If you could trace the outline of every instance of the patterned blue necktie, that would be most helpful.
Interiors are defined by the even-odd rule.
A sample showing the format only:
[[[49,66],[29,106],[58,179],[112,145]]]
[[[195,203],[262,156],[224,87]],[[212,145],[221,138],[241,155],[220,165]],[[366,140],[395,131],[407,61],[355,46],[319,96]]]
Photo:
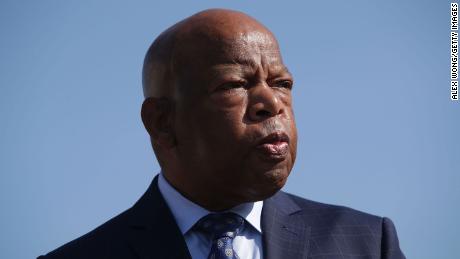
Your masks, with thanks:
[[[197,226],[196,224],[197,229],[211,236],[212,238],[212,245],[211,250],[208,256],[208,259],[237,259],[238,257],[233,249],[233,240],[236,235],[243,229],[244,225],[244,219],[238,215],[234,213],[228,212],[230,213],[217,213],[209,214],[198,221]]]

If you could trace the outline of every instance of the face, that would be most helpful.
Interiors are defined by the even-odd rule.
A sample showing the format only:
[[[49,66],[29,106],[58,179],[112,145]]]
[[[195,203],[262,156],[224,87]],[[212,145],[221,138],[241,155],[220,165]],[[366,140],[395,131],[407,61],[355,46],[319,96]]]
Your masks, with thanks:
[[[187,181],[211,193],[240,202],[254,201],[264,199],[272,195],[284,185],[295,161],[297,136],[292,107],[291,91],[293,83],[292,77],[283,63],[276,40],[268,32],[257,30],[249,30],[238,33],[232,37],[219,37],[212,39],[197,38],[195,43],[184,47],[182,69],[176,82],[178,89],[176,96],[174,126],[177,144],[176,149],[178,160],[184,165]]]

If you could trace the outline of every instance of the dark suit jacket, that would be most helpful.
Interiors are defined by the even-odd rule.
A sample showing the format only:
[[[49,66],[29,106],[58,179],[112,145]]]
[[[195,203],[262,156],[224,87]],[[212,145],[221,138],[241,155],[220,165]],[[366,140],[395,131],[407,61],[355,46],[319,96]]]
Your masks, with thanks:
[[[405,258],[399,247],[398,240],[395,228],[390,219],[375,216],[344,207],[322,204],[297,197],[280,191],[269,199],[265,200],[262,212],[263,252],[265,259],[330,258]],[[157,188],[157,178],[155,178],[147,191],[134,206],[87,234],[62,246],[39,259],[75,258],[82,259],[87,259],[172,258],[190,258],[186,243],[170,211]]]

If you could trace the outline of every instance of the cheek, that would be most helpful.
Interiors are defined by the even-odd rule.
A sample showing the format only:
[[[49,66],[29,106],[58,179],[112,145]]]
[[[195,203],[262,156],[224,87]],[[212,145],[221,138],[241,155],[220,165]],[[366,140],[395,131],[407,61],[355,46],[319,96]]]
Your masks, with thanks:
[[[212,98],[204,103],[201,108],[195,110],[195,114],[194,118],[190,123],[190,127],[194,128],[196,140],[199,140],[201,145],[213,156],[223,156],[228,155],[238,149],[238,145],[245,137],[246,126],[243,123],[243,118],[246,112],[246,99],[242,96],[238,96],[238,98]]]
[[[235,89],[233,90],[227,91],[211,96],[205,103],[203,112],[205,119],[210,121],[215,128],[215,131],[227,132],[227,134],[232,134],[227,137],[235,137],[244,131],[243,119],[247,109],[247,92],[243,89]]]
[[[246,137],[246,125],[242,123],[246,110],[241,107],[232,107],[234,108],[223,109],[216,113],[212,113],[208,118],[212,125],[212,129],[208,135],[210,144],[215,144],[218,146],[215,148],[226,149],[233,149],[237,148],[239,143]]]
[[[297,145],[297,129],[296,127],[294,115],[292,109],[290,109],[289,114],[290,112],[290,116],[288,122],[290,128],[291,134],[291,138],[290,140],[291,144],[291,148],[290,148],[292,163],[294,163],[296,157]]]
[[[234,89],[220,91],[213,93],[210,97],[207,103],[209,109],[212,110],[216,109],[221,110],[233,109],[236,107],[246,107],[247,103],[247,90],[240,88],[236,88]]]

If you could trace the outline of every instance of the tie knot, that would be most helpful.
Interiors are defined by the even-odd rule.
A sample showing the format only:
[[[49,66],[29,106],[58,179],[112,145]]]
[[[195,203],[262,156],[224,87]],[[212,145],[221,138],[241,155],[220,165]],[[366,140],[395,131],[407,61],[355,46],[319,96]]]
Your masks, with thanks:
[[[214,239],[223,237],[227,237],[234,238],[241,230],[244,225],[244,219],[240,216],[234,213],[228,212],[226,213],[212,213],[207,215],[200,219],[197,223],[197,229],[204,232],[212,235]]]

